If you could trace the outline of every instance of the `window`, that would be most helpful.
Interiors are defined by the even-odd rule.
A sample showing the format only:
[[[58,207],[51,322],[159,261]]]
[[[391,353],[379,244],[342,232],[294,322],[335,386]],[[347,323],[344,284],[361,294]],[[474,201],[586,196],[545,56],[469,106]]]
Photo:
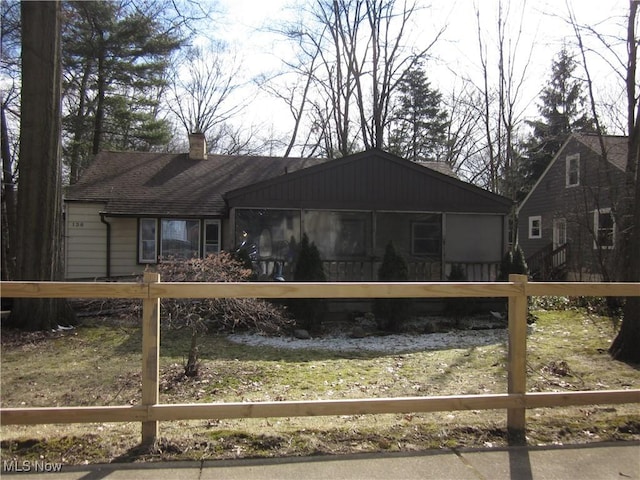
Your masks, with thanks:
[[[160,256],[166,259],[170,257],[178,259],[198,258],[203,254],[204,256],[220,252],[221,246],[221,233],[220,220],[180,219],[174,219],[140,218],[138,229],[138,263],[157,263]]]
[[[164,258],[172,257],[181,259],[199,257],[200,255],[200,220],[162,219],[161,224],[161,229],[160,256]]]
[[[441,234],[440,236],[441,227],[439,222],[436,221],[432,222],[415,222],[411,224],[412,232],[412,255],[421,256],[436,256],[440,255]]]
[[[204,225],[205,236],[204,241],[204,255],[205,257],[211,254],[219,253],[220,249],[220,220],[205,220]]]
[[[573,155],[568,155],[566,158],[566,187],[570,187],[579,185],[580,181],[580,154],[575,154]]]
[[[529,219],[529,239],[538,239],[542,238],[541,216],[530,216]]]
[[[141,263],[156,263],[157,259],[157,220],[152,218],[141,218],[139,222],[139,232],[138,261]]]
[[[613,249],[615,244],[615,221],[611,209],[607,208],[607,209],[594,210],[594,232],[595,236],[594,241],[594,249],[600,248],[605,249]]]

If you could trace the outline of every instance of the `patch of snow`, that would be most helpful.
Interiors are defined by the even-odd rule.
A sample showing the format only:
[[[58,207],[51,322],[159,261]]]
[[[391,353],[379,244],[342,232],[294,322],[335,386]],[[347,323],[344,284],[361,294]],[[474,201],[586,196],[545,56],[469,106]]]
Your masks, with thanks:
[[[356,352],[360,351],[390,353],[403,353],[428,350],[477,347],[506,342],[507,338],[507,329],[487,329],[485,330],[457,330],[444,333],[416,334],[396,334],[380,336],[373,335],[362,338],[352,338],[348,335],[339,333],[304,340],[291,337],[270,337],[252,333],[238,333],[229,335],[228,339],[235,343],[252,346],[272,347],[282,349],[303,349]]]

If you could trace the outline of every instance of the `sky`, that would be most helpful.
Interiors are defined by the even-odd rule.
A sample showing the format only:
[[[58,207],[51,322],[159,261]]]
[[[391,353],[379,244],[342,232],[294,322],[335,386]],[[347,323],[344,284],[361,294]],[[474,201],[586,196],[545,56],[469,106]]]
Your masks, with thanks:
[[[617,25],[610,19],[614,15],[625,15],[628,9],[628,0],[507,0],[502,3],[509,8],[508,39],[514,43],[518,35],[518,28],[522,23],[521,38],[517,51],[522,53],[515,57],[516,71],[528,63],[521,105],[525,117],[532,120],[537,114],[536,103],[540,90],[550,77],[551,62],[564,42],[575,43],[575,35],[566,20],[569,8],[573,9],[577,22],[591,26],[598,32],[625,35],[624,26]],[[498,0],[433,0],[429,2],[417,0],[419,6],[431,6],[422,11],[416,23],[415,43],[430,42],[433,38],[433,32],[446,24],[446,30],[431,52],[432,56],[426,65],[431,84],[445,94],[465,76],[479,81],[480,70],[478,50],[476,4],[480,6],[480,14],[486,43],[495,41],[495,16]],[[221,36],[238,51],[244,61],[247,77],[275,70],[280,66],[280,59],[290,54],[279,37],[267,29],[295,16],[295,4],[309,4],[314,0],[218,0],[222,13],[216,34]],[[264,94],[260,94],[252,100],[253,107],[245,111],[246,121],[287,125],[289,119],[285,104],[269,98]],[[612,85],[617,81],[606,64],[593,54],[590,58],[590,68],[597,78],[596,90],[618,96]]]

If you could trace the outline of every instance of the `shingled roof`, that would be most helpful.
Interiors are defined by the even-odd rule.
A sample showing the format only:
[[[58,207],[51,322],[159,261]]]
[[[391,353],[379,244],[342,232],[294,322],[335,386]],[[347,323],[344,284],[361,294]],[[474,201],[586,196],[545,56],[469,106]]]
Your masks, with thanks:
[[[628,137],[624,136],[604,135],[602,137],[607,158],[607,161],[622,171],[626,171],[628,146]],[[576,139],[584,144],[598,155],[602,156],[602,149],[598,135],[592,134],[573,134]]]
[[[327,159],[307,158],[291,158],[264,156],[222,155],[208,155],[206,160],[191,160],[187,154],[104,151],[99,153],[78,183],[68,187],[65,197],[67,201],[101,202],[107,204],[104,210],[108,215],[153,216],[221,216],[225,214],[225,203],[223,195],[228,192],[305,168],[327,162]],[[445,163],[429,162],[421,165],[455,177],[450,168]]]
[[[225,205],[222,195],[227,191],[323,162],[319,159],[220,155],[210,155],[204,160],[192,160],[185,154],[104,151],[98,154],[79,182],[68,188],[65,197],[67,201],[105,202],[105,212],[111,215],[213,216],[224,215]]]

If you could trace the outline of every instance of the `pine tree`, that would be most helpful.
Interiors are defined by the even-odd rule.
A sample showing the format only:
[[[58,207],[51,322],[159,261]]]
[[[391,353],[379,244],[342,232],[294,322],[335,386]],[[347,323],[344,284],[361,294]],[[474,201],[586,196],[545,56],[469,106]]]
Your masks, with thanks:
[[[326,279],[320,254],[316,244],[310,241],[305,232],[298,248],[294,270],[294,281],[305,282],[324,282]],[[318,332],[321,328],[322,321],[327,309],[327,303],[325,299],[309,298],[298,298],[288,300],[289,309],[296,321],[297,326],[304,328],[311,332]]]
[[[402,324],[409,316],[411,305],[411,300],[402,298],[388,298],[386,299],[376,299],[374,303],[374,312],[379,327],[385,329],[393,331],[399,331]],[[395,282],[408,281],[409,277],[407,264],[403,257],[397,252],[392,242],[389,242],[386,247],[382,262],[378,272],[378,280],[386,282]]]
[[[577,65],[572,55],[567,48],[563,47],[556,58],[552,61],[551,76],[548,85],[541,91],[539,108],[540,120],[528,122],[534,131],[525,146],[528,158],[521,163],[522,184],[518,197],[522,198],[532,187],[571,133],[579,132],[590,133],[595,132],[595,125],[586,108],[586,98],[583,92],[583,83],[573,75]]]
[[[392,127],[388,143],[388,150],[397,155],[415,161],[434,161],[439,159],[446,141],[447,117],[441,106],[441,93],[432,88],[425,72],[420,66],[406,72],[399,85],[399,94],[397,111],[393,117]]]
[[[94,155],[103,149],[132,150],[149,150],[153,145],[166,144],[170,138],[170,128],[167,122],[157,118],[159,90],[165,85],[170,54],[180,47],[182,42],[181,37],[159,21],[158,4],[150,3],[144,11],[123,0],[105,2],[67,2],[63,4],[65,22],[62,37],[64,80],[63,86],[64,108],[63,128],[65,140],[63,158],[70,170],[71,184],[77,180]]]

